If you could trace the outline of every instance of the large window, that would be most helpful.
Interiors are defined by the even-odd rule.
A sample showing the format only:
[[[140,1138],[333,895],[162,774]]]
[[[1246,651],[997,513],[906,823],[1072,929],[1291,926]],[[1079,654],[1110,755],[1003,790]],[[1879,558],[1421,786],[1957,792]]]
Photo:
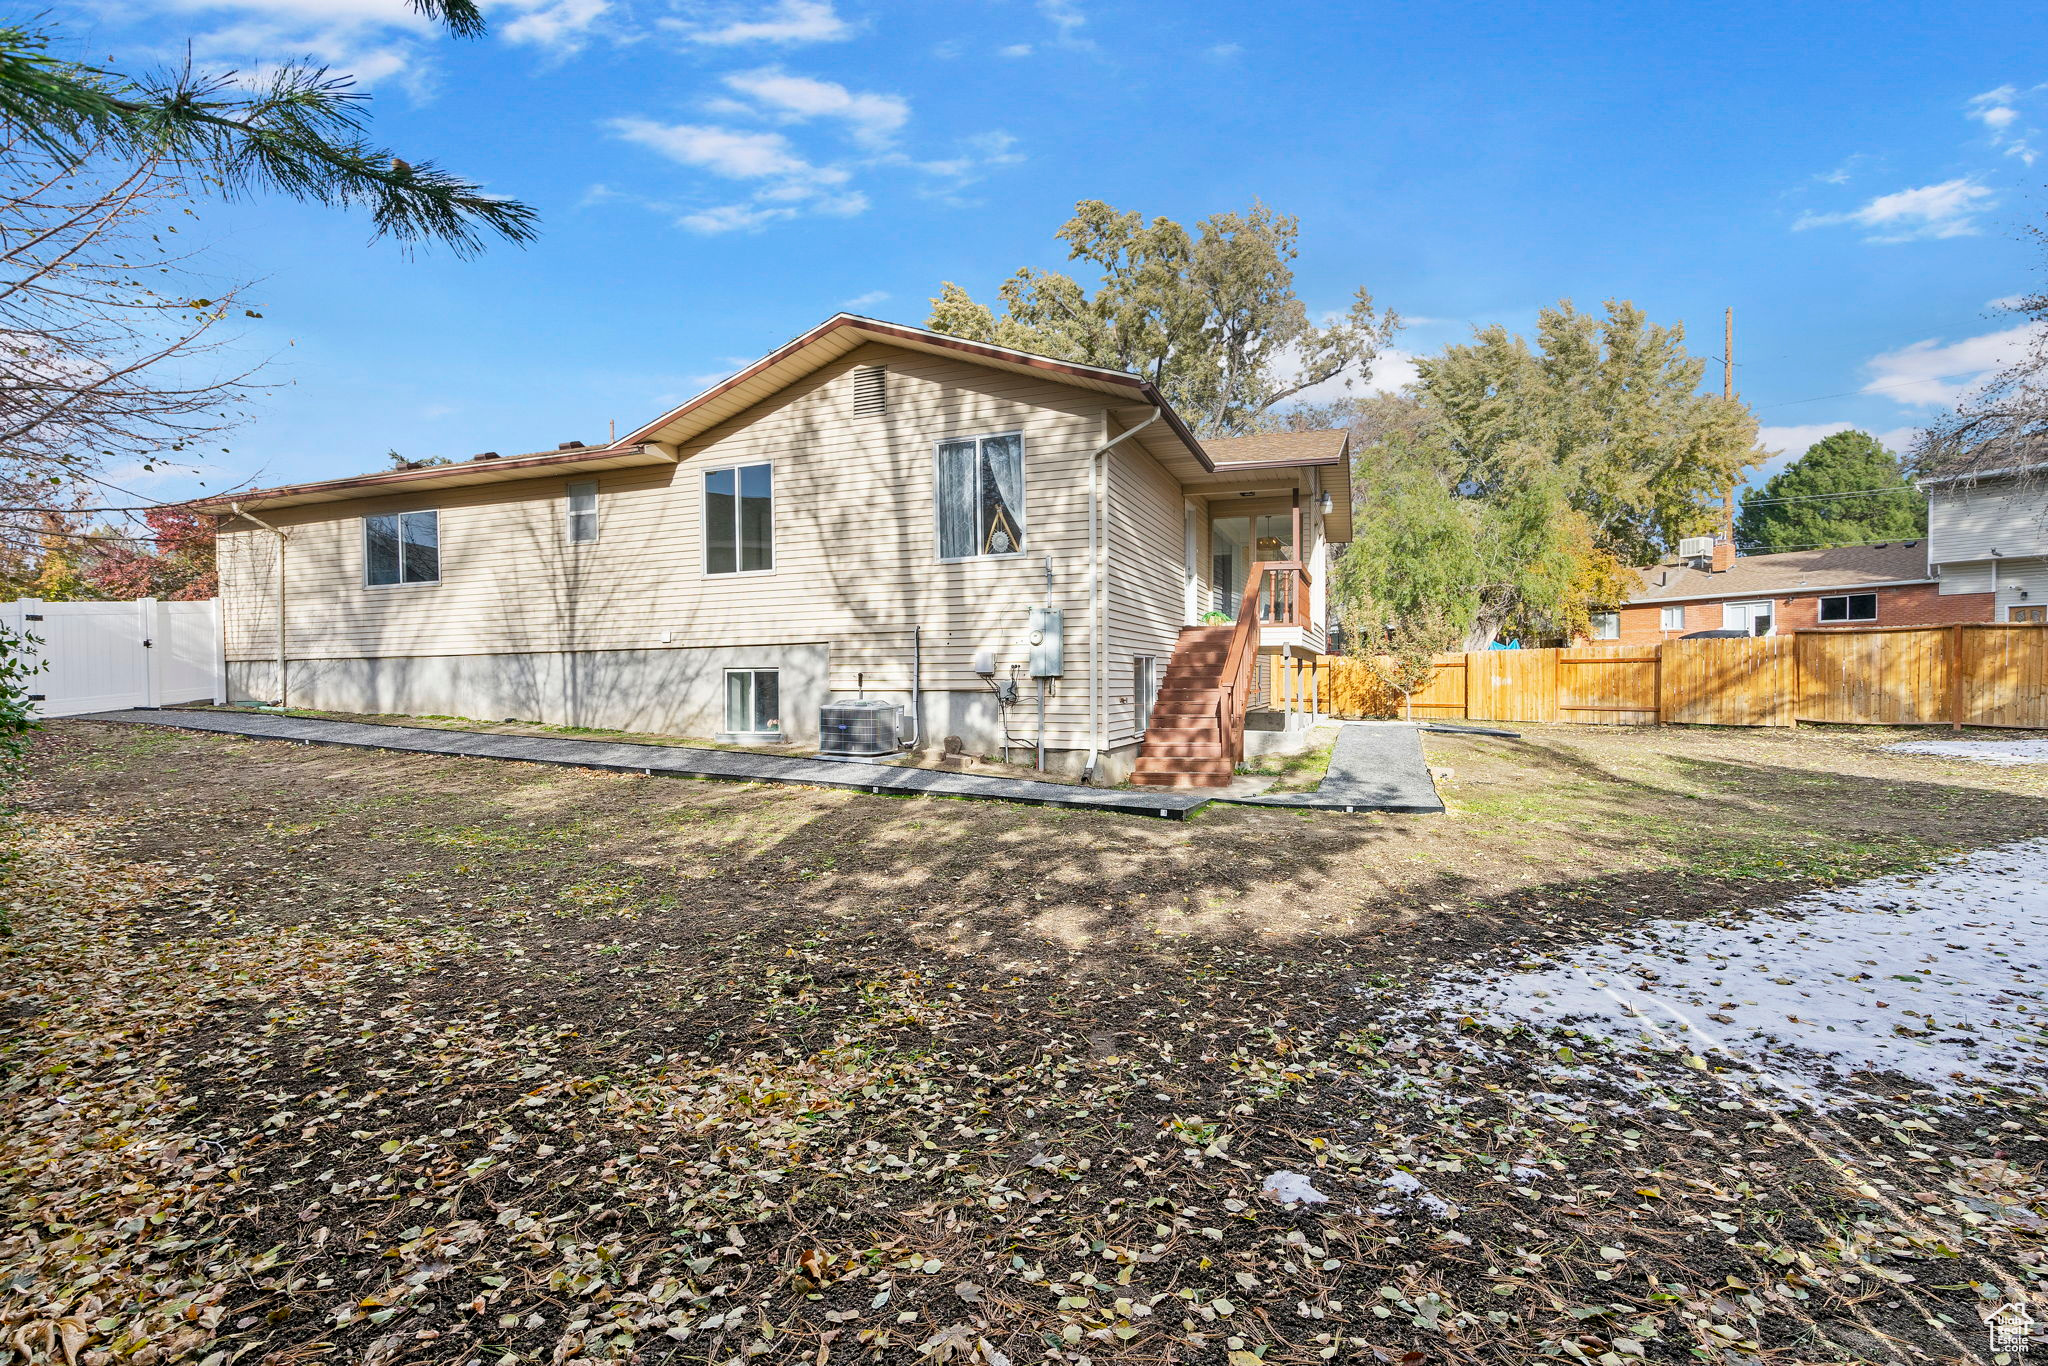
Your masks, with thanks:
[[[567,538],[571,543],[592,542],[598,540],[598,517],[597,484],[594,480],[568,483],[566,491],[567,511]]]
[[[937,454],[936,491],[939,556],[948,560],[1022,553],[1025,547],[1023,495],[1023,446],[1021,434],[956,439],[940,443]]]
[[[726,675],[726,728],[729,733],[742,734],[780,733],[781,729],[779,717],[779,677],[775,670],[727,670]]]
[[[1877,594],[1865,593],[1820,598],[1818,620],[1824,623],[1841,622],[1875,621],[1877,617]]]
[[[1660,629],[1664,631],[1683,631],[1685,624],[1685,607],[1680,606],[1665,606],[1660,609]]]
[[[438,512],[431,510],[364,517],[365,583],[375,586],[439,582]]]
[[[1595,612],[1590,614],[1590,630],[1591,638],[1597,640],[1616,640],[1619,636],[1620,619],[1618,612]]]
[[[773,569],[773,493],[772,466],[764,463],[706,471],[704,478],[704,505],[706,572],[712,574],[764,572]]]

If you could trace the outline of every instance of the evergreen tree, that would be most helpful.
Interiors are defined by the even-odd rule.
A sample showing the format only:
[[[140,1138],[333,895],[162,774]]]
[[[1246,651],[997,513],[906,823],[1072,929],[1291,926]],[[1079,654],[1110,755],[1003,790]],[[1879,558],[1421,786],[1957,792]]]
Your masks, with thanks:
[[[1927,509],[1924,496],[1908,481],[1900,459],[1866,431],[1850,430],[1833,434],[1810,446],[1802,456],[1744,500],[1737,524],[1737,545],[1747,553],[1765,553],[1915,538],[1925,534]]]

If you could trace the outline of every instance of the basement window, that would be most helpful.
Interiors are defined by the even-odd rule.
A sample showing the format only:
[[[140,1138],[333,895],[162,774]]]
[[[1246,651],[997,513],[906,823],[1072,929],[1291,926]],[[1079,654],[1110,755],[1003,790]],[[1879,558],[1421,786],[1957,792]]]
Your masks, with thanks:
[[[772,734],[781,732],[779,716],[779,673],[774,670],[749,670],[731,669],[726,671],[726,730],[734,734]]]
[[[440,580],[437,510],[363,517],[366,585],[373,586],[436,583]]]
[[[1819,603],[1819,621],[1825,623],[1842,622],[1873,621],[1877,619],[1877,595],[1873,593],[1864,593],[1820,598]]]

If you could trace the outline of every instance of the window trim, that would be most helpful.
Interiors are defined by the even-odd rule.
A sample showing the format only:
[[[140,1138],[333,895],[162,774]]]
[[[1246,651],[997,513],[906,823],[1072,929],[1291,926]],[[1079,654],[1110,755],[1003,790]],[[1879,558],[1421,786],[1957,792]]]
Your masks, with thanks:
[[[1816,625],[1852,624],[1876,622],[1879,618],[1880,609],[1879,594],[1873,591],[1825,595],[1816,599]],[[1839,601],[1846,604],[1859,597],[1868,597],[1871,601],[1871,614],[1866,617],[1845,615],[1831,620],[1824,615],[1825,604],[1831,601]]]
[[[780,713],[780,666],[725,666],[721,676],[721,695],[726,713],[722,719],[726,722],[721,733],[733,735],[773,735],[786,738],[788,731],[779,725],[774,730],[761,730],[751,725],[741,728],[732,727],[729,713],[730,697],[730,677],[735,674],[757,675],[765,672],[777,676],[778,709]],[[750,703],[758,703],[758,685],[753,683],[750,687]],[[748,571],[755,573],[767,571]]]
[[[1660,631],[1685,631],[1685,607],[1681,604],[1660,606]],[[1678,619],[1676,625],[1671,624],[1669,614],[1676,612]]]
[[[1030,548],[1032,520],[1029,509],[1029,452],[1024,433],[1020,428],[946,436],[933,443],[931,457],[932,485],[932,546],[935,562],[942,564],[967,564],[989,561],[1003,561],[1024,558],[1034,553]],[[939,520],[939,485],[941,450],[946,444],[971,440],[976,443],[977,472],[979,467],[981,442],[1015,436],[1019,444],[1021,473],[1023,477],[1018,503],[1018,514],[1026,537],[1026,545],[1012,552],[947,557],[942,552],[942,535]]]
[[[699,530],[701,545],[699,560],[699,579],[724,580],[770,576],[777,572],[780,563],[776,552],[779,499],[779,483],[774,459],[730,459],[700,467],[697,481],[699,494]],[[769,469],[770,488],[769,551],[770,565],[767,569],[715,571],[709,565],[710,545],[708,505],[709,493],[707,482],[709,475],[725,470],[739,471],[758,466]],[[734,550],[736,567],[739,559],[738,526],[736,522]],[[737,499],[738,480],[736,472],[735,487]]]
[[[361,585],[367,589],[384,590],[438,587],[443,581],[443,558],[445,550],[439,519],[440,507],[416,508],[402,511],[360,515]],[[408,580],[404,578],[404,545],[402,520],[406,515],[431,514],[434,518],[435,531],[436,573],[433,579]],[[370,579],[369,523],[372,518],[390,517],[398,520],[400,579],[390,583],[376,583]]]
[[[599,481],[595,479],[566,481],[564,488],[564,543],[571,546],[595,543],[601,539],[602,520]],[[580,539],[575,536],[575,526],[578,513],[575,506],[575,497],[578,490],[587,488],[590,492],[591,504],[589,511],[593,533],[587,538]]]

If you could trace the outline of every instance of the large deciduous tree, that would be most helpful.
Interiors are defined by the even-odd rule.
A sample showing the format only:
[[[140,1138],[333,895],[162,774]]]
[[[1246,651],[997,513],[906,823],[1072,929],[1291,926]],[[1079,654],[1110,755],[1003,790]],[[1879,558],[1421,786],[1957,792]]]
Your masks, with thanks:
[[[1948,474],[2018,469],[2034,480],[2044,477],[2048,456],[2048,290],[2035,290],[2008,302],[2007,312],[2021,320],[2025,342],[2019,357],[1963,399],[1955,410],[1933,423],[1918,436],[1912,452],[1912,462],[1918,473]],[[2048,228],[2037,226],[2029,230],[2048,263]]]
[[[1857,544],[1915,537],[1925,533],[1927,502],[1906,476],[1901,460],[1866,431],[1850,430],[1829,435],[1809,447],[1804,454],[1744,500],[1737,526],[1736,542],[1745,552],[1764,553]]]
[[[1710,528],[1726,490],[1755,458],[1756,420],[1742,404],[1698,392],[1704,364],[1684,351],[1682,329],[1651,324],[1632,303],[1610,302],[1601,317],[1579,312],[1567,301],[1540,313],[1535,345],[1497,325],[1418,363],[1419,377],[1405,412],[1381,404],[1368,414],[1379,439],[1361,443],[1356,478],[1359,533],[1339,568],[1336,584],[1347,617],[1396,626],[1434,622],[1439,634],[1461,633],[1464,648],[1486,648],[1505,631],[1526,638],[1566,636],[1585,630],[1590,612],[1613,603],[1626,590],[1629,567],[1652,562],[1678,539]]]
[[[1399,324],[1394,312],[1378,310],[1362,286],[1343,315],[1317,323],[1293,289],[1298,221],[1256,202],[1249,211],[1212,214],[1191,231],[1164,216],[1149,221],[1099,201],[1084,201],[1056,235],[1069,246],[1069,260],[1092,262],[1102,273],[1094,293],[1068,274],[1024,268],[999,286],[1000,313],[948,281],[934,300],[929,326],[949,334],[1138,374],[1154,382],[1179,413],[1205,435],[1253,431],[1278,406],[1318,385],[1361,381]]]

